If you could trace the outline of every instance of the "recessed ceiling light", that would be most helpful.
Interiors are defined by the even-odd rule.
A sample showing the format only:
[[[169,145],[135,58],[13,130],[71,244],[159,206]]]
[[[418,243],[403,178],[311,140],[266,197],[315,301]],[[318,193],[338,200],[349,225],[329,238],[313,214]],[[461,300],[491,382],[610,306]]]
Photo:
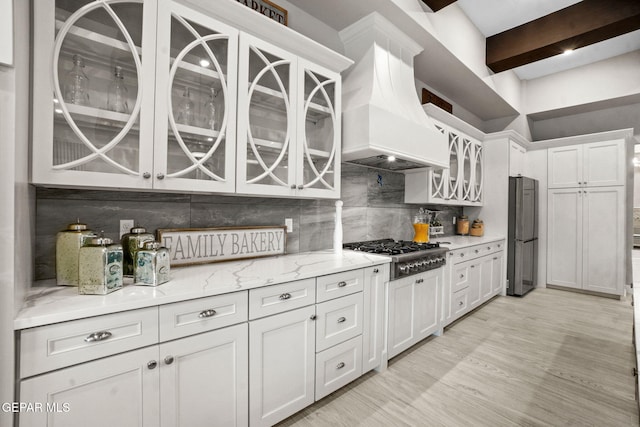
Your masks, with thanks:
[[[59,103],[59,100],[56,98],[55,99],[54,97],[53,102],[57,104]]]
[[[59,114],[62,114],[63,113],[62,109],[56,108],[54,111]]]
[[[396,160],[396,157],[394,156],[388,156],[388,161],[392,162]]]
[[[573,53],[574,50],[572,49],[565,49],[563,52],[564,55],[568,55],[572,53]]]
[[[203,67],[207,67],[211,64],[210,63],[209,61],[205,59],[201,59],[199,63],[201,64],[199,65]]]

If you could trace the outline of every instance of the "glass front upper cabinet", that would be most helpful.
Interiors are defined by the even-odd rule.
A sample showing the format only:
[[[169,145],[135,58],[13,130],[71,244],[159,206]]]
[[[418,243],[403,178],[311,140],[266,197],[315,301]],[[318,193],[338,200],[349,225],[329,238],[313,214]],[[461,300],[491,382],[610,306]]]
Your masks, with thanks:
[[[202,191],[235,192],[235,123],[236,111],[235,102],[237,67],[237,31],[215,20],[172,2],[170,10],[159,10],[159,23],[167,22],[171,25],[158,25],[158,38],[156,124],[156,135],[164,135],[165,141],[156,140],[154,187],[160,188]]]
[[[144,80],[143,76],[154,76],[155,22],[154,2],[125,1],[58,0],[54,2],[37,2],[34,9],[34,146],[33,181],[71,185],[83,184],[101,186],[150,187],[152,166],[151,150],[153,110],[146,107],[145,91],[153,96],[153,78]]]

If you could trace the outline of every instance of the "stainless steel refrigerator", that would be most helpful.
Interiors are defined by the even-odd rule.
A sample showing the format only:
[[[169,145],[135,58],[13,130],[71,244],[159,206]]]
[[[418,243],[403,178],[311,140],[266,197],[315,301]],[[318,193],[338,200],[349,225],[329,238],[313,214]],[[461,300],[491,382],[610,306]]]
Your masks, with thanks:
[[[507,275],[508,282],[507,295],[523,296],[534,288],[537,277],[538,222],[537,218],[538,208],[538,181],[534,179],[525,177],[509,177],[509,213],[508,236]]]

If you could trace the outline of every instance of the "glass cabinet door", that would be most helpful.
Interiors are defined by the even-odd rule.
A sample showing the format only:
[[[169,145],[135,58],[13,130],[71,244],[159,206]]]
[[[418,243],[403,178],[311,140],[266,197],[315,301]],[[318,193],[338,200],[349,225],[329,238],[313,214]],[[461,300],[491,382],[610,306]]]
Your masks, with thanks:
[[[112,0],[57,0],[53,2],[36,2],[34,6],[34,131],[33,182],[74,185],[81,183],[106,187],[116,186],[133,187],[150,186],[151,156],[153,109],[146,109],[144,93],[153,86],[152,78],[144,80],[143,76],[154,76],[155,20],[155,8],[151,2]]]
[[[154,183],[155,188],[179,189],[192,191],[205,190],[221,192],[235,192],[235,105],[237,62],[237,31],[197,12],[171,2],[169,8],[159,8],[156,114],[156,134],[167,138],[165,143],[157,142]]]
[[[470,140],[466,138],[462,138],[462,155],[463,163],[462,176],[463,180],[461,184],[462,185],[461,189],[462,193],[460,200],[467,201],[471,201],[472,183],[472,167],[473,157],[472,148],[473,144]]]
[[[450,157],[449,162],[448,185],[448,189],[447,200],[456,200],[458,197],[460,185],[460,160],[461,152],[460,154],[461,145],[459,136],[450,131],[448,132],[449,138],[449,155]]]
[[[300,111],[298,123],[297,140],[301,147],[298,151],[298,176],[296,184],[297,189],[301,190],[300,195],[313,196],[318,196],[324,193],[333,192],[337,198],[339,194],[340,180],[335,178],[340,176],[340,140],[341,136],[340,125],[340,97],[336,97],[336,93],[340,93],[340,80],[339,75],[329,72],[300,59],[298,65],[302,87],[299,90],[300,99],[298,104]]]
[[[483,147],[479,144],[474,145],[474,161],[473,198],[472,202],[482,202],[483,184]]]
[[[238,77],[238,106],[237,191],[257,194],[290,195],[296,192],[295,150],[295,128],[296,106],[295,86],[296,70],[296,56],[249,35],[243,33],[240,38],[240,52]],[[324,94],[318,93],[318,100]]]
[[[445,191],[447,190],[448,177],[451,170],[435,169],[430,172],[431,178],[431,188],[430,197],[433,199],[445,199],[446,197]],[[442,134],[447,135],[446,130],[442,127],[434,123],[437,130],[441,132]],[[450,156],[450,164],[453,159]],[[451,153],[451,145],[449,148]],[[457,162],[457,158],[454,160]],[[456,165],[457,170],[457,164]]]

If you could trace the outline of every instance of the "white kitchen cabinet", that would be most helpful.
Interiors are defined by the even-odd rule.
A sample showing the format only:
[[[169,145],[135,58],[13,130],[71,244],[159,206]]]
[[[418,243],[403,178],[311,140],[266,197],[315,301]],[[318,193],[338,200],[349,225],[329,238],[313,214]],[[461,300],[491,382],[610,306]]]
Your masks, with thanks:
[[[311,197],[338,197],[340,189],[340,103],[341,80],[339,74],[315,65],[256,37],[243,33],[240,38],[240,66],[238,100],[238,147],[237,151],[238,171],[237,182],[238,192],[250,194]]]
[[[524,168],[524,162],[526,150],[525,148],[513,141],[509,141],[509,176],[522,176]]]
[[[495,241],[461,248],[448,252],[442,304],[442,317],[443,327],[448,325],[465,314],[480,306],[504,290],[505,279],[503,275],[504,255],[504,241]]]
[[[625,162],[626,156],[625,140],[613,140],[611,141],[595,142],[587,144],[548,148],[548,188],[562,188],[608,186],[625,185],[627,167]]]
[[[248,326],[246,322],[241,324],[160,344],[159,349],[160,393],[160,427],[186,427],[210,425],[223,426],[248,426]]]
[[[396,280],[389,282],[389,303],[388,338],[388,356],[390,359],[423,339],[441,329],[440,315],[442,284],[444,276],[444,269],[436,269]]]
[[[383,368],[382,364],[386,361],[384,354],[386,351],[385,340],[387,327],[386,316],[386,298],[389,275],[389,263],[364,269],[363,310],[363,373],[375,368]]]
[[[156,346],[152,346],[66,368],[21,381],[19,401],[43,405],[41,411],[23,412],[19,414],[19,427],[51,427],[55,426],[76,427],[85,427],[86,425],[156,427],[160,425],[159,385],[158,350]]]
[[[618,295],[622,295],[625,278],[624,270],[625,260],[624,248],[625,244],[625,190],[623,186],[606,187],[550,189],[548,193],[548,224],[547,265],[547,284]]]
[[[450,205],[471,206],[482,206],[483,200],[484,163],[482,142],[478,139],[470,136],[446,124],[433,119],[436,128],[446,136],[449,144],[449,168],[442,170],[431,168],[413,171],[407,170],[405,176],[405,203],[434,203]]]
[[[229,193],[322,198],[339,198],[340,191],[341,119],[341,81],[339,70],[349,65],[345,58],[316,46],[323,54],[321,62],[336,66],[331,70],[236,29],[233,25],[210,17],[221,12],[209,5],[197,11],[171,0],[106,0],[85,5],[59,0],[55,2],[38,2],[34,9],[34,131],[31,181],[35,184]],[[109,94],[117,90],[121,102],[114,104]]]
[[[250,422],[251,426],[270,426],[293,414],[314,402],[315,362],[315,306],[312,305],[249,322],[249,369],[251,380],[249,388]]]
[[[32,182],[38,184],[73,185],[87,185],[101,187],[152,188],[153,155],[154,87],[157,3],[132,0],[128,2],[109,1],[86,4],[59,1],[39,2],[34,5],[33,118]],[[122,81],[129,91],[126,100],[116,107],[108,103],[107,95],[115,75],[115,66],[121,67]]]

